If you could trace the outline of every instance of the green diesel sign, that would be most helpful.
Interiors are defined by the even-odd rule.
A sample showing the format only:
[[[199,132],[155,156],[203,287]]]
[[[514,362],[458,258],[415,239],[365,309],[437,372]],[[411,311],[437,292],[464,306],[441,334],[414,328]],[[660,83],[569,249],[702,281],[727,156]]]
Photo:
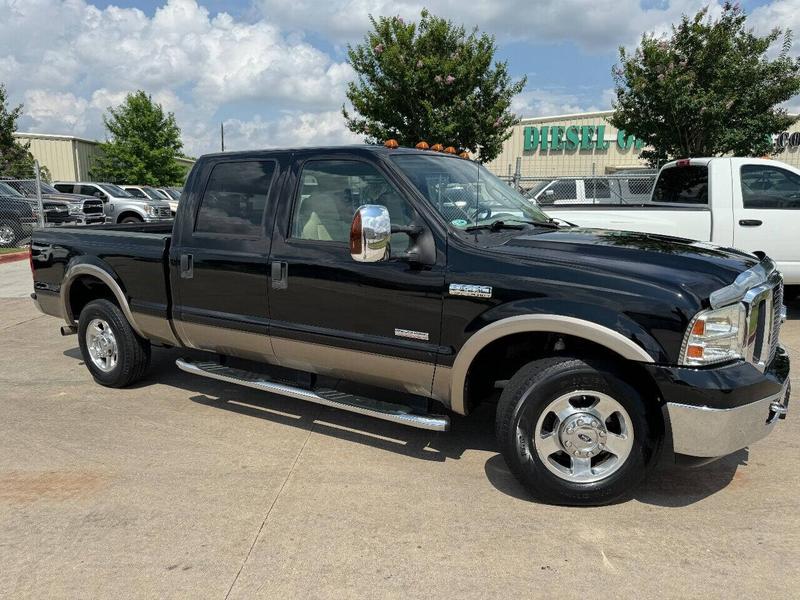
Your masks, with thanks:
[[[599,150],[607,150],[610,144],[605,138],[605,125],[566,126],[558,125],[544,125],[539,127],[527,126],[523,129],[524,151],[533,151],[537,149],[544,151],[548,150],[552,151]],[[627,135],[623,129],[617,132],[616,141],[617,147],[621,150],[627,150],[633,148],[639,149],[643,148],[643,142],[632,135]]]

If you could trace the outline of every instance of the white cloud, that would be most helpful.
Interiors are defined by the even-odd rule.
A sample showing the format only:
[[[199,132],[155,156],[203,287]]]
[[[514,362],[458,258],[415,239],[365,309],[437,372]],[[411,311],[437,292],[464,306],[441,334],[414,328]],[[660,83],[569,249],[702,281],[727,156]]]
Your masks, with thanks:
[[[749,17],[749,23],[759,35],[765,35],[776,27],[784,30],[791,29],[794,35],[794,42],[791,54],[795,56],[800,56],[800,47],[797,36],[800,35],[800,0],[780,0],[758,7],[752,11]],[[776,45],[777,47],[783,40],[779,39]],[[779,47],[774,49],[778,51]]]
[[[627,45],[636,42],[644,31],[664,32],[684,13],[692,14],[709,3],[715,11],[719,6],[717,0],[675,0],[654,5],[635,0],[526,0],[486,1],[438,0],[427,2],[415,0],[330,0],[322,4],[317,0],[256,0],[262,14],[279,23],[282,27],[316,31],[339,43],[359,41],[369,27],[368,15],[379,16],[399,15],[405,19],[417,20],[423,7],[427,7],[432,13],[465,25],[468,29],[473,26],[496,35],[501,41],[510,39],[538,43],[569,42],[590,49],[615,50],[620,44]]]
[[[253,114],[275,114],[284,109],[325,114],[341,106],[346,83],[353,75],[348,64],[337,61],[296,35],[284,36],[276,25],[265,18],[250,23],[223,13],[213,16],[194,0],[169,0],[150,17],[142,11],[111,6],[101,9],[82,0],[0,0],[0,81],[6,82],[14,102],[25,101],[25,129],[103,137],[101,115],[108,106],[117,105],[127,93],[142,88],[175,114],[185,133],[187,150],[195,154],[208,150],[199,143],[219,107],[248,103]]]
[[[248,121],[229,119],[224,122],[225,128],[226,149],[239,150],[263,147],[304,147],[322,145],[334,145],[360,143],[363,139],[346,129],[341,114],[336,110],[322,113],[297,113],[287,114],[277,119],[266,121],[259,118]]]

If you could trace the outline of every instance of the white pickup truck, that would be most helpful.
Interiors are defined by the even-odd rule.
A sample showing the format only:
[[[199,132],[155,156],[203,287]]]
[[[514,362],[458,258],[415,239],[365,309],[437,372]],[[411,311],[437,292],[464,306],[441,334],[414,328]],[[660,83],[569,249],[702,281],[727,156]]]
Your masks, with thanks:
[[[717,245],[736,248],[749,252],[763,252],[774,260],[783,273],[786,284],[800,284],[800,171],[782,162],[764,159],[715,157],[678,160],[667,164],[659,172],[650,200],[646,202],[627,203],[619,199],[604,202],[542,205],[548,215],[580,226],[663,234],[711,242]]]

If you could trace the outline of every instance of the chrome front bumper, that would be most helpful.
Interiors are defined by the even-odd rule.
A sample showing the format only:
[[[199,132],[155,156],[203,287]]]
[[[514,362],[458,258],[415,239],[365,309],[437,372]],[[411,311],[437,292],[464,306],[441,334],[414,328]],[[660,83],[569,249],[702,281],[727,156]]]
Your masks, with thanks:
[[[668,402],[665,407],[672,432],[674,453],[697,457],[721,457],[743,448],[767,436],[780,418],[784,418],[787,412],[790,390],[788,377],[779,393],[739,407],[727,409],[719,409]]]

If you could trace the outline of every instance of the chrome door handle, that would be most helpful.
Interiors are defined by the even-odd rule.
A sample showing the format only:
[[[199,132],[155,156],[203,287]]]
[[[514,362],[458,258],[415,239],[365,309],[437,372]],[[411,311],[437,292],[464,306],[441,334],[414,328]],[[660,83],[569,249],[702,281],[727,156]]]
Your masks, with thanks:
[[[188,279],[193,278],[193,254],[183,254],[180,258],[180,274],[181,278]]]

